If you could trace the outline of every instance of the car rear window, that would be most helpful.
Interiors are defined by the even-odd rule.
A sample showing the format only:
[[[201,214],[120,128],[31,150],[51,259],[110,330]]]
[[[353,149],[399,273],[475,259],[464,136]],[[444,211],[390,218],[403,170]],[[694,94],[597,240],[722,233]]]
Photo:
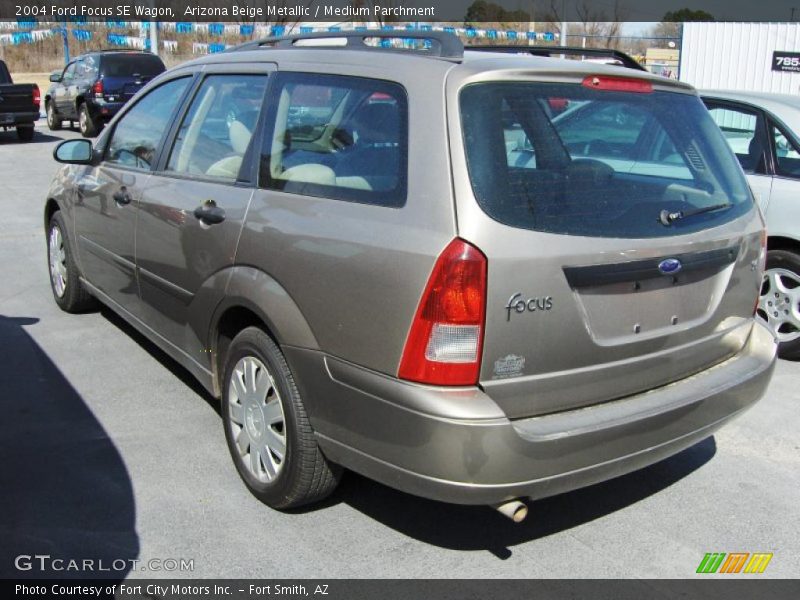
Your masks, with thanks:
[[[161,60],[156,56],[144,54],[121,54],[115,55],[103,56],[101,62],[101,71],[103,76],[110,77],[132,77],[136,75],[143,77],[153,77],[166,70]]]
[[[592,89],[581,84],[505,83],[480,83],[465,87],[459,96],[469,175],[476,198],[486,214],[507,225],[552,233],[604,237],[659,237],[686,233],[725,223],[749,211],[753,202],[741,169],[718,129],[698,97],[686,93],[655,91],[635,92]],[[662,213],[685,216],[664,223]]]

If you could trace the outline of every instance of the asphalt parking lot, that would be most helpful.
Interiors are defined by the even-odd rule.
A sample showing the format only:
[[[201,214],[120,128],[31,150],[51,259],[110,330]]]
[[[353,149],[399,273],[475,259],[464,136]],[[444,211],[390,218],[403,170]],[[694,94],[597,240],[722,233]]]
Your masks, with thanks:
[[[78,316],[62,313],[53,302],[48,281],[41,210],[49,182],[57,167],[50,155],[56,143],[76,132],[49,132],[41,121],[33,143],[18,143],[14,132],[0,133],[0,405],[0,577],[31,575],[14,569],[15,556],[24,555],[138,561],[136,568],[122,570],[127,576],[302,578],[396,577],[400,578],[691,577],[706,552],[774,552],[766,573],[755,577],[797,577],[800,550],[800,363],[781,361],[766,395],[755,407],[714,436],[672,458],[644,470],[586,489],[529,504],[529,519],[517,526],[488,508],[451,506],[408,496],[348,472],[336,494],[322,505],[287,514],[274,511],[257,502],[240,482],[228,455],[216,404],[188,374],[108,310]],[[192,560],[193,571],[151,571],[147,565],[170,559]]]

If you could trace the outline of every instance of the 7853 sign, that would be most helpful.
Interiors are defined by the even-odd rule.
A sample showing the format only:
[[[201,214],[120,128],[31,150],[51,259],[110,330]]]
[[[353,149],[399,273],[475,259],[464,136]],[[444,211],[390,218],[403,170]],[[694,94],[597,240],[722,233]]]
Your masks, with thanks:
[[[794,52],[784,52],[777,51],[773,52],[772,70],[777,71],[800,72],[800,53]]]

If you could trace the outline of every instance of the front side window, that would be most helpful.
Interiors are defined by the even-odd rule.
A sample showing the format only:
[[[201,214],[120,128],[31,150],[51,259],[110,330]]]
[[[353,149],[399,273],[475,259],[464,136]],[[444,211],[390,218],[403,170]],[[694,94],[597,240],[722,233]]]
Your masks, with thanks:
[[[772,141],[776,159],[776,171],[779,175],[797,178],[800,177],[800,151],[796,143],[780,127],[773,123],[770,123],[770,137]]]
[[[271,113],[268,122],[272,124],[264,140],[261,159],[260,185],[265,188],[300,194],[386,206],[401,206],[405,202],[407,182],[408,115],[405,90],[398,84],[363,78],[317,74],[279,73],[276,78],[269,103]]]
[[[460,107],[468,170],[476,200],[488,215],[509,226],[559,234],[628,238],[679,235],[724,223],[747,212],[753,205],[745,179],[722,135],[697,96],[674,92],[651,91],[597,90],[584,85],[517,82],[472,84],[460,92]],[[692,213],[692,217],[663,223],[662,213]]]
[[[191,80],[188,76],[165,83],[151,91],[125,113],[115,127],[105,153],[105,162],[146,170],[152,170],[158,147],[170,124],[170,120],[180,100]]]
[[[76,67],[76,63],[74,62],[70,64],[65,68],[62,78],[62,81],[70,81],[75,78]]]
[[[215,177],[232,181],[236,180],[256,125],[263,100],[267,79],[267,75],[214,75],[206,78],[201,85],[179,129],[166,169],[178,173]]]
[[[758,128],[758,115],[753,111],[738,107],[709,105],[709,111],[713,119],[720,128],[726,140],[746,173],[765,173],[766,169],[765,154],[766,149],[762,140],[763,128]]]

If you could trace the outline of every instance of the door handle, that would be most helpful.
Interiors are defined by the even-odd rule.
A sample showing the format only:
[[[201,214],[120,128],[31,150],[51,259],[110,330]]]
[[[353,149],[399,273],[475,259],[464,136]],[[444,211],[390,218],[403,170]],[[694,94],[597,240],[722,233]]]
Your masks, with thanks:
[[[132,199],[126,187],[122,186],[119,190],[115,192],[112,196],[114,200],[119,206],[123,206],[127,205],[131,203]]]
[[[193,211],[194,216],[203,223],[208,225],[222,223],[225,218],[225,210],[217,206],[213,200],[207,200]]]

